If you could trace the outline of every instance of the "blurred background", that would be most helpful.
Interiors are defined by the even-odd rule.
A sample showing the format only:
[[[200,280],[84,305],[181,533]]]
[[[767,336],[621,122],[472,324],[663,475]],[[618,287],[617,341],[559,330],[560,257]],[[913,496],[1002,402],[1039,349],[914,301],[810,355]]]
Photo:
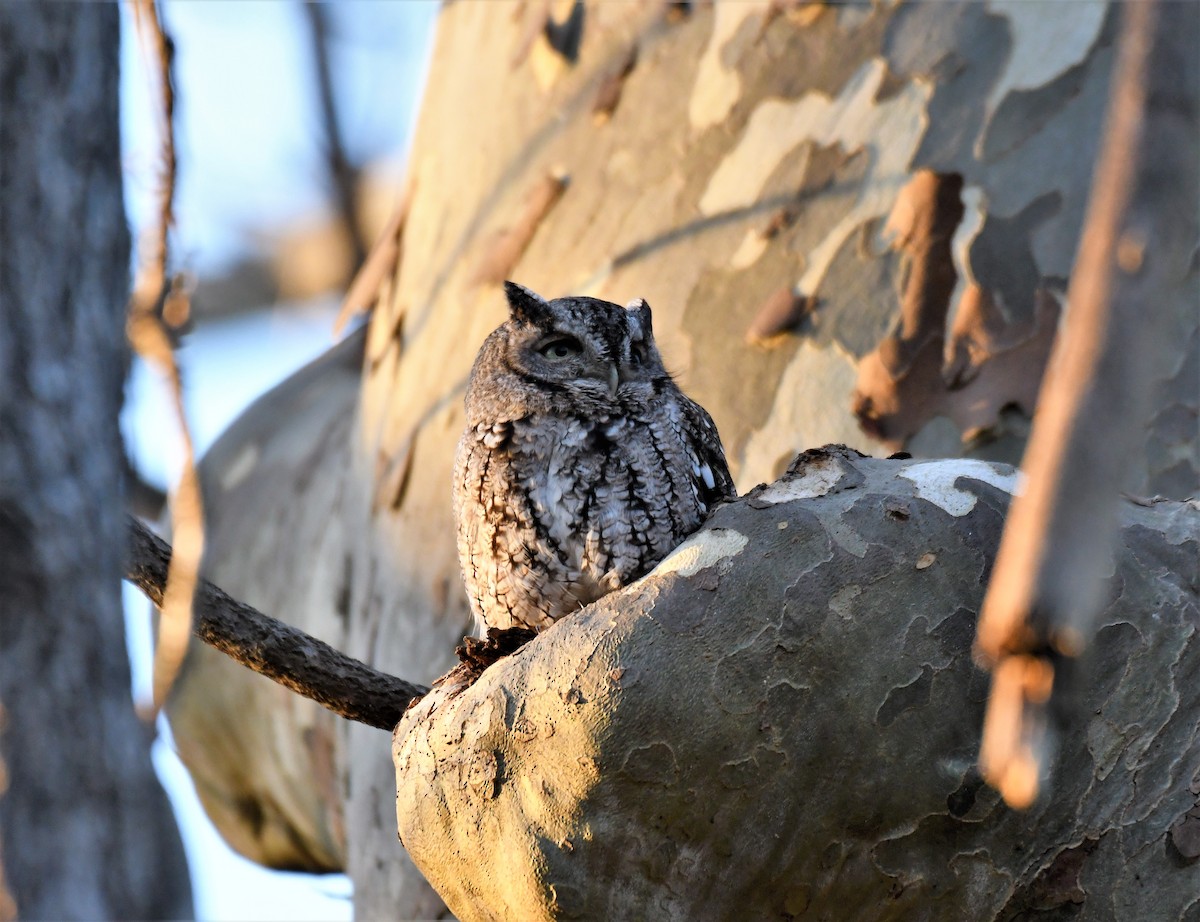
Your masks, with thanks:
[[[164,27],[174,42],[178,176],[171,262],[191,291],[191,320],[179,351],[189,422],[199,454],[248,403],[333,343],[333,324],[346,284],[397,205],[438,6],[435,2],[378,0],[319,5],[244,0],[223,4],[169,0],[162,7]],[[268,871],[233,854],[207,820],[161,718],[154,762],[175,809],[188,853],[198,920],[349,919],[351,885],[341,874],[322,877]],[[158,158],[158,131],[147,67],[132,17],[122,8],[122,128],[127,212],[135,238],[150,224]],[[129,382],[123,429],[136,470],[149,485],[166,491],[176,478],[182,454],[166,389],[147,368],[135,361]],[[126,586],[127,625],[136,700],[150,698],[150,614],[144,598]]]

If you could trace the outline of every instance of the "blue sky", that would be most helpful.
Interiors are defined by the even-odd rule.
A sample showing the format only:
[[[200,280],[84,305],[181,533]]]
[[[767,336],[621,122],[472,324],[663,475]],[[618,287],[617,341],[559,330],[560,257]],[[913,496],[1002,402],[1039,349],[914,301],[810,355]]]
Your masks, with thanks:
[[[319,210],[326,202],[314,76],[311,71],[305,18],[298,3],[263,0],[218,1],[168,0],[163,19],[176,44],[178,181],[177,196],[177,254],[199,271],[223,265],[252,243],[255,236]],[[400,170],[413,122],[437,5],[431,1],[362,0],[329,5],[333,33],[332,66],[346,144],[351,158],[389,161]],[[140,50],[126,13],[123,45],[122,114],[128,208],[135,227],[145,223],[157,154],[155,128]]]
[[[177,266],[198,274],[219,270],[273,231],[327,208],[316,101],[304,15],[297,2],[167,0],[163,19],[176,44],[178,182],[173,245]],[[415,113],[437,6],[434,2],[358,0],[329,6],[335,39],[332,62],[348,152],[353,158],[387,162],[401,172]],[[246,403],[331,344],[335,296],[293,310],[232,319],[198,328],[180,355],[187,384],[186,400],[198,450],[203,450]],[[188,850],[199,920],[350,919],[349,883],[343,878],[270,873],[234,855],[208,823],[167,738],[160,738],[154,749],[155,764],[171,797]],[[151,206],[157,144],[145,67],[127,12],[123,7],[122,64],[122,126],[127,208],[135,237],[144,226]],[[123,426],[136,461],[153,483],[172,481],[182,453],[171,435],[176,429],[162,385],[135,362]],[[145,603],[126,587],[135,696],[148,696],[149,624]]]
[[[178,355],[188,387],[187,408],[191,429],[199,452],[209,445],[248,402],[328,346],[338,302],[333,297],[284,310],[234,317],[199,326]],[[350,919],[350,883],[343,878],[271,873],[233,853],[208,821],[160,717],[160,736],[153,748],[153,761],[172,801],[188,854],[198,920],[327,920]],[[132,368],[122,426],[132,455],[147,479],[165,484],[175,476],[183,454],[174,435],[175,421],[165,387],[145,365],[137,361]],[[125,586],[126,617],[135,699],[147,702],[151,696],[150,604],[132,587]]]

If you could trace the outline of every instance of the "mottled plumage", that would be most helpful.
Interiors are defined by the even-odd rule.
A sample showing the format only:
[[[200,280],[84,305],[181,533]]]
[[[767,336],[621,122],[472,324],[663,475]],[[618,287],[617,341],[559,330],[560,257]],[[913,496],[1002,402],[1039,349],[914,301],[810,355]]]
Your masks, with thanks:
[[[701,523],[716,502],[735,493],[715,426],[707,412],[683,394],[665,370],[652,336],[650,307],[640,298],[626,307],[591,298],[573,297],[549,301],[512,282],[505,284],[511,317],[484,342],[469,378],[465,401],[467,424],[457,450],[453,490],[460,562],[478,628],[522,626],[539,629],[647,573]]]

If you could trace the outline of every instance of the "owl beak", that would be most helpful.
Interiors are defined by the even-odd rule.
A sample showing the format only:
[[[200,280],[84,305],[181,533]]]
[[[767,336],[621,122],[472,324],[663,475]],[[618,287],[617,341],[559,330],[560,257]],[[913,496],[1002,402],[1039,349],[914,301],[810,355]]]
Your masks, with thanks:
[[[618,387],[620,381],[619,372],[617,364],[613,363],[610,367],[608,385],[609,385],[610,395],[615,397]]]

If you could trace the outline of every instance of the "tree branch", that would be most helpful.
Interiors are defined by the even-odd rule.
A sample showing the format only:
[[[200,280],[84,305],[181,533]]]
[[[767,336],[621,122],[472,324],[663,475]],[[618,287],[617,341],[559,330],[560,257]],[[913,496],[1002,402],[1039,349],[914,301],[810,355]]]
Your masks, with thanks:
[[[321,125],[324,136],[324,152],[329,179],[333,189],[337,211],[351,248],[351,276],[361,268],[367,257],[367,242],[363,239],[362,228],[356,194],[360,171],[350,160],[346,152],[333,83],[329,44],[329,13],[327,7],[315,2],[306,2],[303,7],[308,22],[320,111]]]
[[[168,282],[169,236],[174,220],[174,201],[177,167],[174,127],[175,97],[172,71],[173,43],[165,32],[155,0],[134,0],[133,9],[159,96],[161,162],[156,191],[158,209],[156,219],[139,243],[139,264],[128,306],[127,333],[130,343],[140,357],[164,376],[172,400],[183,450],[183,463],[170,511],[176,549],[165,584],[153,666],[153,706],[146,715],[149,720],[165,700],[181,668],[192,623],[192,602],[204,545],[203,505],[195,464],[195,452],[184,404],[181,372],[173,348],[173,337],[162,317],[168,299],[182,306],[181,317],[188,316],[188,297],[184,289],[172,289]]]
[[[1188,59],[1200,19],[1188,5],[1146,2],[1121,6],[1122,30],[1108,113],[1106,135],[1095,171],[1089,207],[1068,294],[1069,313],[1037,405],[1037,412],[1022,466],[1028,488],[1013,503],[979,620],[977,652],[993,669],[993,692],[980,759],[984,774],[1014,807],[1026,807],[1036,796],[1052,741],[1063,657],[1077,657],[1094,636],[1096,616],[1105,604],[1106,577],[1117,536],[1118,497],[1148,419],[1152,384],[1163,361],[1174,319],[1159,303],[1174,279],[1185,278],[1193,253],[1196,223],[1192,211],[1171,209],[1172,200],[1196,201],[1195,97],[1181,91],[1174,62]]]
[[[888,922],[1056,917],[1143,919],[1194,919],[1198,891],[1194,772],[1200,747],[1200,609],[1192,580],[1200,535],[1200,506],[1179,501],[1120,505],[1120,542],[1096,639],[1075,666],[1078,718],[1058,736],[1054,795],[1015,815],[982,780],[974,764],[988,684],[970,658],[976,616],[1017,477],[1012,467],[975,460],[878,460],[829,445],[800,455],[784,477],[723,506],[649,575],[563,619],[465,688],[443,681],[405,715],[393,734],[398,830],[406,852],[462,922],[500,918],[643,918],[649,905],[658,920],[826,918]],[[504,874],[471,873],[502,866]]]
[[[256,672],[350,720],[391,731],[412,701],[424,695],[428,689],[376,670],[296,628],[264,614],[230,596],[207,580],[199,579],[195,593],[193,631],[198,638]],[[130,516],[124,575],[157,606],[162,605],[171,547]]]

